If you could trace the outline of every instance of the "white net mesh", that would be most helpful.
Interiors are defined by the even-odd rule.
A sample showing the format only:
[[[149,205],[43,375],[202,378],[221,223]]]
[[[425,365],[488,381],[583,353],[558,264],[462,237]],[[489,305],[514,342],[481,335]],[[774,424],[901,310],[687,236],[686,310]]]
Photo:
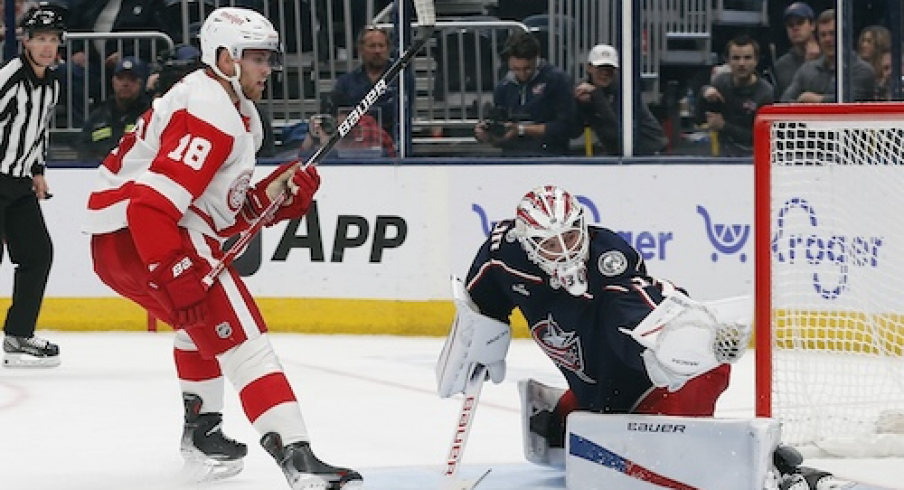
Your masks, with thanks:
[[[772,347],[772,414],[782,422],[782,441],[797,446],[814,446],[834,454],[853,456],[904,452],[904,445],[897,435],[880,432],[880,421],[904,410],[904,113],[898,120],[860,118],[857,122],[848,116],[808,115],[793,121],[773,120],[770,131],[771,193],[771,251]]]

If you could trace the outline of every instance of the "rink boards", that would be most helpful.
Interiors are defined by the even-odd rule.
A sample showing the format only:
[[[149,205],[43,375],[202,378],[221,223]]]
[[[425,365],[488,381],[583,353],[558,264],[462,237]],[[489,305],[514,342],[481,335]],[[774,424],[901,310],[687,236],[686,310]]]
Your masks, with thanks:
[[[674,279],[702,300],[753,293],[752,166],[746,165],[639,164],[635,165],[537,164],[527,162],[514,165],[403,164],[382,166],[326,164],[319,170],[324,180],[315,205],[305,219],[266,228],[237,263],[253,294],[262,300],[262,309],[272,329],[283,331],[416,334],[444,334],[451,314],[448,275],[464,275],[476,251],[494,222],[511,217],[520,197],[534,186],[553,183],[568,188],[585,206],[589,222],[616,230],[641,252],[652,275]],[[47,175],[55,198],[42,204],[55,245],[55,257],[41,322],[56,329],[144,329],[147,321],[140,310],[121,300],[95,278],[91,268],[88,236],[81,233],[85,204],[96,177],[95,169],[50,168]],[[1,280],[0,297],[10,296],[11,280]],[[10,278],[8,256],[0,268]]]

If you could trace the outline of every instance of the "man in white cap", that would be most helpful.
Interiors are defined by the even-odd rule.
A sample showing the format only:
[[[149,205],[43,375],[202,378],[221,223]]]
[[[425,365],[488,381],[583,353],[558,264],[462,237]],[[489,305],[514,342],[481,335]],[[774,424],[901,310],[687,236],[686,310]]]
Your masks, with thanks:
[[[590,126],[596,134],[605,155],[622,155],[621,138],[621,118],[619,114],[621,103],[618,77],[619,57],[614,47],[606,44],[598,44],[592,48],[588,55],[587,66],[587,80],[577,85],[574,92],[578,108],[579,121],[585,126]],[[666,148],[667,140],[661,126],[645,104],[641,104],[640,112],[635,116],[639,122],[634,147],[634,155],[649,155],[658,153]]]

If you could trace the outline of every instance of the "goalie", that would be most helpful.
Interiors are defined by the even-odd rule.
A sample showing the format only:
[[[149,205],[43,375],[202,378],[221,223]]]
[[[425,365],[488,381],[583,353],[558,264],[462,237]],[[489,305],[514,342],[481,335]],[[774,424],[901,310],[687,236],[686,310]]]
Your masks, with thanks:
[[[532,379],[520,382],[526,458],[534,463],[562,466],[566,416],[576,410],[606,414],[639,414],[693,417],[713,416],[718,398],[729,387],[730,363],[742,356],[749,341],[750,325],[716,319],[717,311],[691,299],[672,283],[650,277],[640,253],[610,229],[586,225],[582,206],[563,188],[547,185],[528,192],[519,203],[515,219],[500,221],[477,253],[464,284],[459,283],[456,293],[456,318],[437,365],[438,392],[442,398],[464,391],[468,380],[479,366],[486,366],[490,379],[499,384],[505,376],[505,358],[510,340],[509,315],[518,307],[526,319],[533,339],[566,378],[567,391],[547,386]]]

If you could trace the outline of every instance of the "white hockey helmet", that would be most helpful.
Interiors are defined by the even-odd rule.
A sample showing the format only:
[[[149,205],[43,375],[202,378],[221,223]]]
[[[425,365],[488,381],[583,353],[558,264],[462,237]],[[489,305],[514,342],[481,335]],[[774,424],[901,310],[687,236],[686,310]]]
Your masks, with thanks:
[[[281,61],[282,49],[278,33],[268,19],[254,10],[235,7],[222,7],[211,12],[205,20],[200,30],[199,35],[201,50],[201,62],[209,66],[220,76],[232,81],[232,77],[225,76],[217,66],[217,55],[220,48],[226,49],[233,59],[240,59],[244,51],[252,49],[272,51],[271,66],[275,69],[281,69]],[[236,64],[236,74],[234,78],[237,82],[240,73]]]
[[[586,262],[589,256],[589,236],[582,205],[567,191],[557,186],[548,185],[535,188],[526,194],[518,204],[515,221],[514,234],[529,258],[551,277],[552,287],[562,287],[577,297],[587,291]]]

